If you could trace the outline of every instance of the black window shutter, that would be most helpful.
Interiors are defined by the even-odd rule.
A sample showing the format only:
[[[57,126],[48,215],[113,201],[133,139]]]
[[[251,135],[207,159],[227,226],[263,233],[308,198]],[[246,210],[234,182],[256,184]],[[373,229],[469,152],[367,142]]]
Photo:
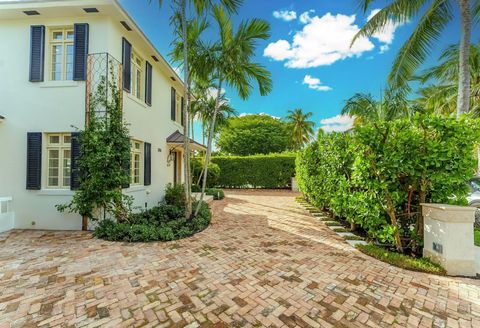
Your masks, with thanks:
[[[78,81],[82,81],[86,80],[87,59],[88,55],[89,35],[89,25],[85,23],[81,24],[74,24],[74,47],[73,80]]]
[[[124,37],[122,40],[122,53],[123,75],[123,89],[128,92],[130,92],[131,88],[131,58],[132,50],[131,45]]]
[[[151,144],[145,142],[144,145],[144,185],[147,186],[151,185]]]
[[[71,135],[71,177],[70,182],[71,184],[70,189],[75,190],[79,189],[80,185],[80,173],[78,165],[78,160],[80,156],[81,145],[80,140],[80,132],[73,132]]]
[[[181,125],[184,126],[184,97],[181,97]]]
[[[42,82],[44,79],[44,64],[45,42],[45,26],[41,25],[31,26],[30,53],[30,59],[29,82]]]
[[[175,121],[176,119],[176,92],[175,88],[172,87],[171,90],[171,120]]]
[[[152,66],[147,60],[146,65],[145,85],[145,103],[149,106],[151,106],[152,102]]]
[[[42,146],[42,133],[36,132],[27,133],[27,162],[26,185],[26,189],[31,190],[41,190],[41,180]]]

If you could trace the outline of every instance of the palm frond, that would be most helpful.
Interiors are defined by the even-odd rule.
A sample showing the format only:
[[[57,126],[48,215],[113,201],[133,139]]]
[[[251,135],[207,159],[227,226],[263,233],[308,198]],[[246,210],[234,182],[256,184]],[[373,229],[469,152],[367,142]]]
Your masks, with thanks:
[[[399,88],[407,90],[409,88],[408,83],[412,78],[417,68],[426,58],[433,45],[433,42],[437,40],[441,34],[443,29],[452,18],[449,2],[448,0],[438,0],[433,2],[426,12],[420,20],[414,32],[402,47],[394,62],[393,66],[388,78],[390,85],[395,88]]]
[[[384,30],[385,26],[391,22],[394,23],[401,24],[409,21],[417,14],[426,0],[394,0],[393,2],[382,9],[367,22],[354,37],[350,46],[354,44],[356,40],[362,37],[369,37],[376,33]],[[371,1],[367,0],[364,0],[364,10],[365,12]]]

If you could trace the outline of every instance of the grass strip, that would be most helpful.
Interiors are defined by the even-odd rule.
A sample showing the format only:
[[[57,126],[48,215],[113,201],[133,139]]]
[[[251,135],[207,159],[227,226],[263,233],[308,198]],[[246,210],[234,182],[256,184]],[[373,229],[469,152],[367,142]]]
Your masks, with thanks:
[[[390,251],[382,247],[374,245],[369,244],[367,245],[357,245],[356,247],[362,252],[379,260],[401,268],[414,271],[421,272],[429,273],[439,275],[446,275],[446,270],[437,264],[432,262],[426,258],[416,258],[402,254]]]

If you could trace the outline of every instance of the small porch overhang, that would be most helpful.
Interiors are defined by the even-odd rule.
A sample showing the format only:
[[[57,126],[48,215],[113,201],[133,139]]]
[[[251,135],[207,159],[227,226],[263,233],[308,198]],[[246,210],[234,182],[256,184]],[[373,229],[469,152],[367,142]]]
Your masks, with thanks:
[[[167,146],[171,149],[183,149],[184,139],[185,141],[185,136],[177,130],[166,139],[167,142]],[[189,147],[190,145],[190,150],[199,151],[206,151],[206,146],[195,141],[191,139],[190,138]]]

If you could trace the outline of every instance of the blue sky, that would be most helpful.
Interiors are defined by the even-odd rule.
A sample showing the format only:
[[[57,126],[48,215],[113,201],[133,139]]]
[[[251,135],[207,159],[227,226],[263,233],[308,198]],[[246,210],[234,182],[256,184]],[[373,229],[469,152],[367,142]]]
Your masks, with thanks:
[[[345,118],[338,117],[345,100],[357,92],[371,93],[376,96],[380,95],[392,63],[400,47],[414,29],[415,21],[402,26],[392,26],[384,33],[368,39],[361,40],[350,49],[348,45],[352,34],[365,23],[372,10],[382,8],[388,1],[381,0],[375,1],[365,16],[360,9],[358,0],[245,0],[234,20],[237,24],[240,20],[256,17],[266,19],[271,25],[271,39],[258,43],[256,60],[272,72],[273,90],[268,96],[261,97],[256,90],[247,101],[243,101],[227,88],[227,96],[231,101],[232,106],[240,113],[265,113],[279,117],[284,117],[289,109],[300,108],[314,113],[313,119],[318,126],[324,125],[326,130],[344,129],[349,123]],[[167,57],[172,39],[172,30],[169,24],[169,1],[165,1],[164,6],[160,9],[154,0],[150,6],[147,0],[119,0],[162,54]],[[439,53],[449,44],[458,43],[460,34],[460,23],[457,15],[442,35],[425,66],[435,64]],[[480,38],[479,29],[476,25],[472,30],[472,40],[477,42]],[[209,37],[213,37],[216,31],[209,31]]]

